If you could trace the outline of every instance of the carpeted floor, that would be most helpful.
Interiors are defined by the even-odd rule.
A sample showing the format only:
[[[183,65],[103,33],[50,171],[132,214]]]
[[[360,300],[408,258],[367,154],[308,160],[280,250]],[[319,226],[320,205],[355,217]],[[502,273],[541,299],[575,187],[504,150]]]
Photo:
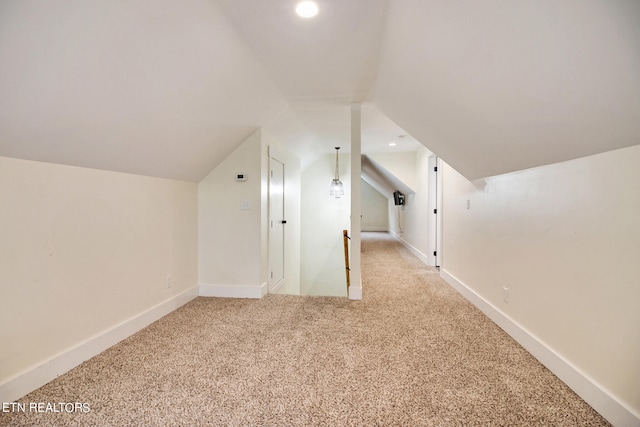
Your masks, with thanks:
[[[31,402],[88,402],[89,413],[0,413],[0,425],[113,426],[207,426],[234,425],[249,426],[447,426],[451,425],[566,426],[609,425],[598,414],[494,324],[440,279],[436,270],[428,268],[385,233],[363,234],[363,301],[351,301],[341,298],[270,295],[261,300],[199,298],[20,400],[28,406]]]

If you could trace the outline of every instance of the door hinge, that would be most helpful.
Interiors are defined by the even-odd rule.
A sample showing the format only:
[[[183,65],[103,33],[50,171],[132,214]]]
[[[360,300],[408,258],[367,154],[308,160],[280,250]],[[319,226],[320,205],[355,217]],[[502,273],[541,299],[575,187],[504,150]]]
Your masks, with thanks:
[[[437,209],[434,209],[433,212],[435,214],[437,214]]]
[[[437,251],[434,251],[433,254],[435,256],[437,256]]]
[[[434,168],[434,172],[437,172],[438,171],[438,167],[436,165]]]

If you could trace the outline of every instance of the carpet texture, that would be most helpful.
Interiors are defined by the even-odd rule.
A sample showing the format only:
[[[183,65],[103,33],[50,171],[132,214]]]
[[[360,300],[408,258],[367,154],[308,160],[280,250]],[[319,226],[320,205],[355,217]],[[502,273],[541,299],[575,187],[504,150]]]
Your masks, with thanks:
[[[309,426],[458,426],[465,425],[544,426],[600,426],[609,424],[541,364],[440,278],[437,271],[424,265],[385,233],[364,233],[363,238],[363,301],[350,301],[343,298],[270,295],[258,301],[199,297],[138,333],[18,401],[28,406],[25,413],[0,413],[0,425],[19,426],[143,426]],[[28,405],[33,402],[88,402],[90,412],[56,413],[29,413]]]

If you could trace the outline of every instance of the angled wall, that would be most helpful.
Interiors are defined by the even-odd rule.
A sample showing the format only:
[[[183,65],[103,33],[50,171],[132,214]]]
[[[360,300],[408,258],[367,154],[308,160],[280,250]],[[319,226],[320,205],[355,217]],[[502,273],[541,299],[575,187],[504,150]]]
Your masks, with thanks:
[[[0,157],[0,222],[3,226],[0,242],[0,292],[2,299],[0,341],[0,397],[1,401],[11,401],[40,386],[126,337],[197,295],[197,186],[192,183],[113,172]]]
[[[202,295],[215,296],[253,297],[258,298],[266,293],[267,266],[266,225],[266,193],[266,164],[267,160],[266,147],[262,141],[261,131],[256,131],[198,184],[198,249],[199,280]],[[239,173],[247,174],[248,179],[244,181],[237,181],[235,175]]]
[[[638,425],[640,421],[640,343],[639,335],[640,315],[640,191],[640,147],[636,146],[570,161],[469,182],[448,165],[444,171],[444,240],[442,272],[444,277],[479,305],[575,390],[592,406],[616,425]]]

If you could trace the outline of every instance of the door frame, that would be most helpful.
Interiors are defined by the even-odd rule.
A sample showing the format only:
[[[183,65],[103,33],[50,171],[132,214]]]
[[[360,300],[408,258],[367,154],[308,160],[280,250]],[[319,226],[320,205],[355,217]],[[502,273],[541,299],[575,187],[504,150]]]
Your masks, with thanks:
[[[429,250],[427,258],[428,265],[438,267],[442,266],[442,217],[443,213],[442,208],[442,163],[439,157],[435,155],[431,155],[428,160],[429,200],[428,220],[429,228]]]
[[[286,162],[283,160],[284,156],[279,155],[278,151],[269,146],[268,155],[268,166],[269,170],[268,177],[268,207],[267,205],[268,215],[267,221],[268,227],[268,238],[267,242],[268,252],[268,274],[267,287],[268,293],[274,293],[284,285],[286,281],[286,227],[283,228],[282,245],[282,279],[275,283],[272,283],[271,275],[272,269],[272,262],[274,258],[271,246],[273,236],[272,232],[271,221],[279,221],[286,220],[286,218],[272,218],[272,212],[271,208],[273,203],[272,198],[272,181],[273,161],[276,161],[282,165],[282,216],[286,216]]]

